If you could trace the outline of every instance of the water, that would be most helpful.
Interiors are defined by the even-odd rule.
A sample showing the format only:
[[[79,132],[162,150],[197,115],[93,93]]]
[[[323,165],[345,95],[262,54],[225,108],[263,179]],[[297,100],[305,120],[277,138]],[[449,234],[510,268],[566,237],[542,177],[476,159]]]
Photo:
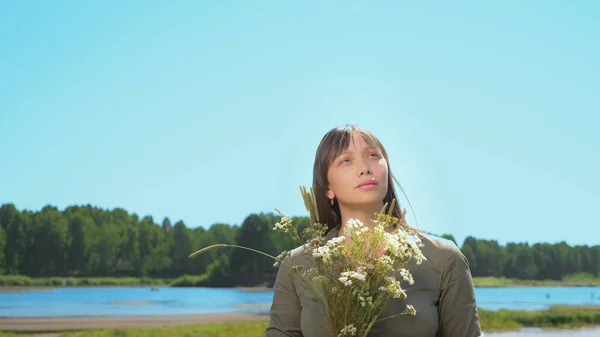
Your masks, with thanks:
[[[516,310],[542,310],[554,305],[600,305],[600,287],[512,287],[510,288],[476,288],[475,293],[478,307],[489,310],[509,309]]]
[[[181,288],[159,287],[155,292],[148,287],[92,287],[88,288],[62,288],[0,293],[0,317],[65,317],[88,316],[143,316],[224,313],[238,311],[268,311],[273,295],[272,291],[247,291],[235,289]],[[508,309],[522,309],[526,310],[543,309],[551,305],[600,305],[600,287],[521,287],[519,288],[475,288],[478,307],[489,310]]]
[[[258,311],[266,309],[261,307],[255,308],[249,307],[237,308],[236,305],[262,304],[272,302],[272,292],[251,292],[232,289],[182,288],[158,287],[156,292],[149,288],[129,287],[91,287],[89,288],[61,288],[8,293],[0,293],[0,317],[66,317],[89,316],[145,316],[223,313],[238,311]]]

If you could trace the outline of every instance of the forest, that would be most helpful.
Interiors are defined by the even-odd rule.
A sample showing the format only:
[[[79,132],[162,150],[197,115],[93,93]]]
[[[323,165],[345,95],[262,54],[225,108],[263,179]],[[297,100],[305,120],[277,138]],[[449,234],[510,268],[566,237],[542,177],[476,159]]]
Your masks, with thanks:
[[[121,208],[109,210],[88,205],[67,207],[63,212],[50,204],[39,211],[19,210],[10,202],[0,207],[0,275],[24,275],[32,277],[73,276],[99,277],[134,276],[174,278],[184,275],[204,275],[208,286],[257,285],[277,273],[269,258],[243,250],[231,248],[210,251],[192,259],[187,257],[195,250],[216,243],[235,244],[257,249],[275,256],[298,245],[289,235],[271,230],[281,217],[271,213],[250,213],[240,225],[217,223],[207,229],[201,226],[189,228],[182,220],[172,224],[168,217],[158,223],[150,216],[140,217]],[[490,276],[534,280],[560,280],[569,274],[588,273],[597,278],[600,272],[600,246],[570,246],[565,243],[536,243],[518,242],[501,245],[495,240],[479,239],[469,236],[459,245],[449,233],[438,236],[454,241],[468,259],[473,277]],[[309,217],[293,217],[293,222],[301,227],[308,225]]]

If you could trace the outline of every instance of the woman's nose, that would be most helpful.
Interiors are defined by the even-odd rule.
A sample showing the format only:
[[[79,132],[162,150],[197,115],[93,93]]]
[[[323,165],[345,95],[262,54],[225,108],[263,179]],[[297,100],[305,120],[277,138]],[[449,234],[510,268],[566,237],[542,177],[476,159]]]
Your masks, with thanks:
[[[359,171],[359,175],[361,176],[365,174],[370,174],[372,173],[368,166],[364,164],[363,164],[360,169]]]

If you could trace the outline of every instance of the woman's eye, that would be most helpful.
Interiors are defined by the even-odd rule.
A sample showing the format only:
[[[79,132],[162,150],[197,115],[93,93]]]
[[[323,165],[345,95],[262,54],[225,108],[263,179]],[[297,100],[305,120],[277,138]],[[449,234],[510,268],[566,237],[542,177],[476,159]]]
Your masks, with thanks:
[[[372,153],[368,156],[379,158],[381,156],[377,153]]]
[[[350,161],[349,159],[342,159],[340,162],[340,164],[343,164],[347,162],[351,162]]]

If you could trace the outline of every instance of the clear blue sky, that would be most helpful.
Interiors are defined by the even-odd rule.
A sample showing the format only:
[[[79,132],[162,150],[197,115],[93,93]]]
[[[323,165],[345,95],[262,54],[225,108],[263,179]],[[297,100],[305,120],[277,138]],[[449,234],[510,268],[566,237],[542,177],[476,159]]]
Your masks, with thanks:
[[[600,150],[600,1],[528,1],[424,3],[323,1],[224,1],[217,4],[204,1],[3,1],[0,10],[0,203],[14,203],[18,209],[39,210],[50,203],[62,210],[70,205],[91,204],[108,210],[119,206],[142,217],[151,214],[159,224],[165,216],[193,227],[217,223],[240,224],[250,212],[271,212],[275,207],[291,215],[306,215],[297,186],[311,184],[314,153],[323,134],[335,126],[356,122],[373,131],[388,149],[392,170],[407,191],[421,229],[437,233],[453,233],[460,245],[466,235],[506,242],[566,242],[570,244],[600,244]]]

